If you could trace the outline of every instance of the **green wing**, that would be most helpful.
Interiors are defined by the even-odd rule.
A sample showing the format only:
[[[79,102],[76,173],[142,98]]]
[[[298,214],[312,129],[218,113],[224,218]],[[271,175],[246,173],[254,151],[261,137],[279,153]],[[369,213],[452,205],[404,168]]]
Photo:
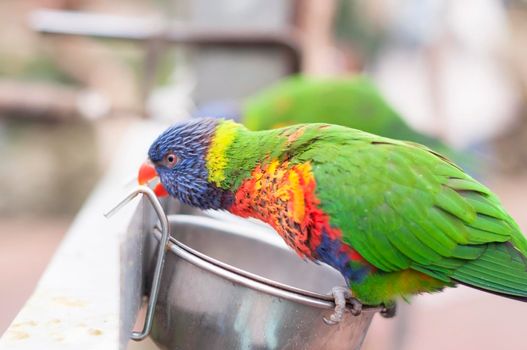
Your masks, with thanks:
[[[334,127],[325,128],[323,134],[311,125],[298,144],[310,138],[318,140],[298,153],[296,162],[312,161],[317,185],[317,193],[321,201],[323,210],[331,216],[331,223],[343,231],[344,241],[352,246],[367,260],[380,269],[387,272],[411,268],[447,282],[454,280],[491,291],[519,296],[527,296],[527,269],[526,265],[527,243],[513,219],[506,213],[496,196],[453,164],[441,156],[420,145],[383,138],[353,130]]]

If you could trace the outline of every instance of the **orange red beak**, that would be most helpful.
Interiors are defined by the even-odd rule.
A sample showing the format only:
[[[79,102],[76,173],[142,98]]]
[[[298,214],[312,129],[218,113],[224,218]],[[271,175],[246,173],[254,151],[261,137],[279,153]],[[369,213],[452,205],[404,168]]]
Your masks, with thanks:
[[[165,188],[160,181],[160,180],[154,165],[147,159],[141,166],[139,170],[138,177],[138,183],[141,185],[145,185],[151,188],[158,197],[168,196],[168,193]]]

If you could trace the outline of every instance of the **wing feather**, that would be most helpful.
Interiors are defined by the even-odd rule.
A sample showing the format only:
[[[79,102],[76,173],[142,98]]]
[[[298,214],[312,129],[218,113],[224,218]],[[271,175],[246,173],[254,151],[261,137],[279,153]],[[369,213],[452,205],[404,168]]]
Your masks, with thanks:
[[[357,131],[351,136],[346,136],[350,129],[331,127],[317,134],[317,142],[295,156],[298,162],[313,162],[318,194],[324,211],[330,215],[331,224],[342,229],[344,242],[352,246],[368,261],[380,269],[387,272],[411,268],[445,280],[455,275],[466,283],[477,282],[480,287],[485,285],[481,281],[489,278],[489,274],[498,273],[500,264],[494,265],[483,262],[464,268],[469,262],[479,261],[483,255],[491,257],[496,255],[488,252],[487,245],[503,242],[521,242],[515,249],[525,256],[527,246],[516,225],[490,190],[472,178],[447,159],[423,146],[383,138]],[[523,276],[517,281],[505,283],[514,273],[514,269],[501,279],[497,278],[490,283],[494,291],[501,292],[511,288],[522,289],[525,280]],[[503,264],[503,252],[499,256]]]

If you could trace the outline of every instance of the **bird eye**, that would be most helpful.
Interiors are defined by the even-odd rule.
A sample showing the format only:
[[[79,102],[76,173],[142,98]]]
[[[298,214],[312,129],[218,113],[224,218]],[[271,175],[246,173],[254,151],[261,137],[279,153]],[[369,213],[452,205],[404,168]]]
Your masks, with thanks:
[[[166,155],[164,161],[164,165],[168,167],[168,168],[172,168],[176,165],[178,161],[178,157],[174,154],[172,153],[170,153]]]

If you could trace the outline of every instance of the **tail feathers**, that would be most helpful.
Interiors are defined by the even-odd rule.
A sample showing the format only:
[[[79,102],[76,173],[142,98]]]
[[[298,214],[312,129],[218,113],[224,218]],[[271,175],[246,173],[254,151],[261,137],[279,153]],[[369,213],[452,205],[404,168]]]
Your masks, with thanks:
[[[510,242],[489,244],[486,250],[478,259],[470,261],[457,269],[451,274],[451,278],[462,284],[475,288],[506,297],[518,300],[527,301],[527,260]]]
[[[483,288],[470,284],[462,282],[457,280],[458,283],[469,287],[483,291],[489,293],[503,297],[510,299],[516,300],[518,301],[527,302],[527,297],[523,296],[517,296],[504,293],[500,292],[498,292]]]

